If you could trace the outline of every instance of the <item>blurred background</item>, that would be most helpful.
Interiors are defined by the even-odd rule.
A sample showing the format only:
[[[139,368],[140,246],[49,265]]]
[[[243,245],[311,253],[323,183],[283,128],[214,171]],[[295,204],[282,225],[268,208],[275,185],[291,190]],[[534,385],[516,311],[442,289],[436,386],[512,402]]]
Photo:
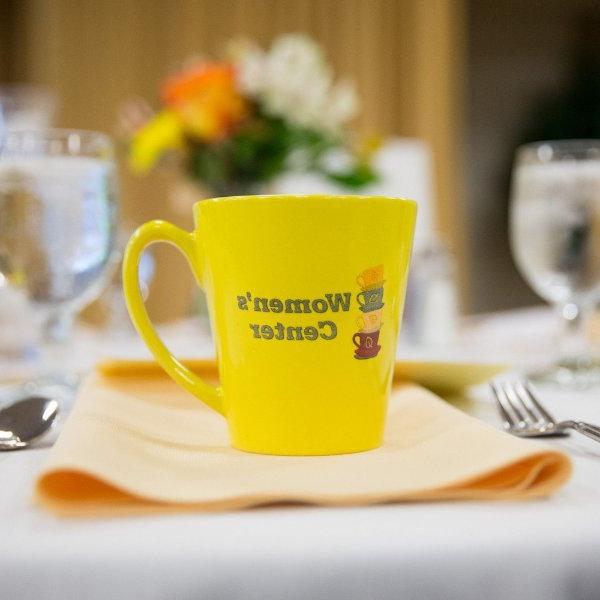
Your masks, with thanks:
[[[219,55],[230,39],[243,36],[265,45],[282,33],[304,32],[321,44],[337,73],[355,80],[361,101],[361,112],[354,126],[363,134],[419,140],[429,157],[426,188],[432,230],[450,254],[462,313],[470,314],[533,304],[538,301],[517,273],[508,248],[507,212],[511,162],[517,144],[540,139],[600,137],[600,7],[595,0],[520,2],[497,0],[141,0],[1,0],[0,5],[0,81],[42,84],[56,93],[56,126],[90,129],[116,134],[119,109],[129,97],[140,96],[157,105],[159,83],[192,55]],[[190,205],[180,200],[185,183],[177,172],[161,171],[142,177],[132,175],[124,165],[125,148],[120,148],[121,219],[132,226],[154,217],[166,218],[188,229],[192,228]],[[165,321],[181,316],[190,308],[191,282],[179,257],[169,248],[158,248],[155,254],[157,274],[150,299],[150,312],[155,319]],[[404,194],[400,181],[396,194]]]

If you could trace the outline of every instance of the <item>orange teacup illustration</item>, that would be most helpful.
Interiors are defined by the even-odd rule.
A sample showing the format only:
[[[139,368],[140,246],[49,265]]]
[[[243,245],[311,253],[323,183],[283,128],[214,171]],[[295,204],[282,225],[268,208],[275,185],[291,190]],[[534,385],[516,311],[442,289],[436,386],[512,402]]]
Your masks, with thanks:
[[[378,331],[381,327],[382,323],[382,310],[380,309],[365,314],[357,318],[357,323],[359,330],[366,333]]]
[[[378,265],[365,270],[359,274],[356,280],[359,286],[364,290],[368,290],[378,288],[384,283],[383,278],[383,265]]]

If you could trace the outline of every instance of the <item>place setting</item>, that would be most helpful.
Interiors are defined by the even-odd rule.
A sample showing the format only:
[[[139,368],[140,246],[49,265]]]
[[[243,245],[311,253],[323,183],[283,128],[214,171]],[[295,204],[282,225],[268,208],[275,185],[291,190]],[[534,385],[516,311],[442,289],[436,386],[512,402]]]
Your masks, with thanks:
[[[35,500],[41,506],[65,514],[98,514],[194,507],[203,512],[278,503],[353,505],[422,500],[527,498],[546,495],[567,482],[572,466],[568,457],[552,447],[540,447],[513,438],[564,436],[569,428],[598,441],[600,428],[582,421],[556,421],[539,402],[526,379],[494,381],[491,377],[509,366],[436,361],[395,361],[396,349],[419,203],[383,196],[317,194],[301,195],[232,196],[199,201],[192,206],[196,228],[191,234],[165,221],[152,220],[135,231],[123,253],[123,292],[132,322],[157,362],[103,360],[83,380],[61,368],[74,311],[93,299],[114,275],[120,254],[116,244],[116,186],[110,141],[99,134],[64,130],[42,130],[26,133],[9,131],[2,148],[5,279],[30,297],[26,305],[40,321],[46,345],[38,363],[46,370],[16,389],[17,398],[0,412],[5,451],[27,447],[60,421],[61,432],[35,484]],[[170,352],[156,332],[145,309],[138,269],[146,247],[158,241],[174,245],[185,256],[198,286],[205,294],[217,358],[188,366]],[[579,162],[562,176],[560,192],[568,199],[571,186],[593,185],[594,143],[558,145],[558,157],[547,143],[519,151],[515,174],[513,226],[516,255],[528,271],[529,248],[544,252],[542,232],[537,221],[538,248],[522,229],[527,221],[522,211],[535,201],[551,165],[566,152],[581,151]],[[505,434],[455,410],[417,384],[446,392],[489,379]],[[173,94],[184,85],[184,76],[201,84],[215,65],[172,80]],[[373,230],[369,245],[338,251],[348,239],[367,239]],[[574,358],[571,369],[579,377],[588,363]],[[586,268],[588,259],[574,255],[568,266]],[[154,125],[151,120],[133,141],[139,145]],[[463,455],[477,446],[478,460],[465,461]],[[242,476],[249,469],[257,480]],[[577,195],[577,207],[588,200]]]
[[[398,300],[406,279],[416,207],[413,202],[377,197],[271,196],[262,198],[238,197],[202,201],[195,207],[198,229],[191,235],[165,222],[150,221],[135,233],[124,256],[124,289],[134,323],[164,371],[189,394],[182,394],[159,369],[116,373],[110,363],[86,383],[78,404],[37,484],[38,500],[56,508],[109,511],[166,507],[168,502],[195,505],[202,510],[286,502],[349,505],[417,499],[536,497],[563,483],[571,470],[569,460],[557,451],[530,446],[495,431],[446,406],[442,400],[416,387],[397,387],[392,395],[385,440],[386,400],[393,376]],[[142,302],[135,273],[141,251],[154,240],[168,240],[183,251],[201,282],[211,272],[210,285],[205,284],[218,348],[219,387],[205,380],[216,376],[215,364],[208,363],[200,375],[174,357],[154,332]],[[323,247],[326,241],[337,245],[328,224],[336,221],[336,236],[343,240],[369,214],[373,223],[372,203],[378,205],[380,231],[399,229],[405,235],[381,237],[368,258],[363,251],[335,266]],[[268,260],[256,236],[271,230],[273,221],[294,224],[270,234],[268,245],[289,244],[298,252],[271,253]],[[372,315],[380,311],[377,345],[371,335],[353,334],[358,314]],[[350,290],[369,276],[372,291],[323,293],[330,303],[311,298],[318,289]],[[309,244],[299,224],[316,214],[327,216],[323,229],[315,227]],[[278,326],[255,325],[257,311],[261,319],[315,325],[281,327],[281,336],[273,335]],[[270,299],[254,296],[254,303],[236,292],[247,289],[271,289],[275,292]],[[356,266],[376,257],[387,265],[360,271]],[[465,464],[463,453],[477,446],[479,459]],[[230,245],[224,260],[220,242],[226,232]],[[199,408],[189,392],[207,406]],[[230,248],[244,249],[237,258]],[[90,491],[90,477],[98,481]],[[102,439],[103,450],[94,446]]]
[[[15,567],[6,588],[14,597],[75,598],[87,580],[92,598],[127,598],[146,580],[140,597],[349,598],[347,583],[360,576],[364,598],[474,598],[492,583],[501,558],[509,575],[491,598],[587,598],[587,583],[572,594],[536,595],[532,579],[517,596],[510,592],[534,568],[559,590],[580,565],[593,581],[593,550],[600,540],[594,516],[600,492],[600,334],[600,135],[573,128],[561,136],[539,118],[539,135],[522,135],[513,145],[485,154],[462,174],[456,137],[449,153],[421,90],[401,109],[393,90],[354,65],[358,85],[344,73],[351,60],[316,33],[298,31],[212,43],[166,68],[148,65],[145,82],[116,72],[107,107],[86,114],[69,86],[14,82],[10,69],[0,87],[0,463],[8,484],[0,515],[15,531],[17,553],[0,567]],[[26,591],[27,552],[39,544],[31,559],[48,591]],[[509,155],[499,197],[485,181],[500,169],[502,149]],[[315,569],[314,589],[303,574],[335,555],[336,577]],[[63,580],[55,585],[43,551],[54,557]],[[388,123],[380,112],[397,113],[401,128],[368,125]],[[452,564],[445,597],[442,555]],[[459,204],[460,177],[470,186]],[[482,219],[496,210],[493,228]],[[411,117],[422,129],[406,128]],[[73,71],[73,82],[89,77]],[[235,567],[223,569],[232,554]]]

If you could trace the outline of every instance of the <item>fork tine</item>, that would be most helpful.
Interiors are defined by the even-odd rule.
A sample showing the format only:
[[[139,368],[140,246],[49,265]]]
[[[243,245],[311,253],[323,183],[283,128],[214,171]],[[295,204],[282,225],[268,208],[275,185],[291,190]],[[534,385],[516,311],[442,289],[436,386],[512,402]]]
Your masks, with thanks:
[[[504,382],[504,390],[509,402],[515,414],[517,415],[520,427],[525,427],[529,424],[534,424],[534,421],[528,413],[515,391],[513,382]]]
[[[516,402],[520,405],[523,410],[527,413],[528,421],[529,422],[535,425],[545,421],[544,416],[538,411],[536,406],[531,400],[529,392],[524,387],[523,383],[520,381],[516,381],[512,383],[512,396]]]
[[[531,416],[537,424],[549,423],[544,413],[543,408],[540,411],[541,405],[532,399],[532,395],[529,390],[525,387],[525,383],[522,381],[517,381],[514,385],[515,391],[521,401]]]
[[[515,415],[502,387],[499,383],[492,381],[490,385],[496,399],[496,404],[506,428],[510,428],[518,426],[518,420]]]
[[[522,388],[528,395],[529,399],[531,403],[545,420],[551,423],[556,423],[556,419],[541,405],[537,399],[535,394],[531,386],[528,382],[524,382],[526,383],[521,383]]]

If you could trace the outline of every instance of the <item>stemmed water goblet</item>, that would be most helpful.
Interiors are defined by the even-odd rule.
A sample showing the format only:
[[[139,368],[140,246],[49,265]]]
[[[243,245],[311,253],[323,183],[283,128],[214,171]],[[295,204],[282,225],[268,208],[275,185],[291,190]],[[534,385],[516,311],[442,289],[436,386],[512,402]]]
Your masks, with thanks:
[[[516,263],[523,276],[536,293],[555,307],[563,324],[562,340],[558,346],[559,356],[551,366],[532,373],[531,378],[577,388],[600,384],[600,367],[591,356],[587,336],[589,317],[600,299],[600,140],[571,140],[528,144],[517,149],[513,172],[511,211],[511,246]]]
[[[51,126],[56,111],[57,99],[52,90],[44,87],[28,84],[0,84],[0,132],[5,129],[14,131],[46,129]]]
[[[109,137],[100,133],[74,130],[46,129],[33,131],[5,131],[0,137],[0,277],[25,296],[41,329],[41,356],[39,376],[63,378],[68,375],[68,348],[64,343],[69,339],[74,315],[99,295],[119,260],[115,248],[117,207],[117,180],[112,143]]]

